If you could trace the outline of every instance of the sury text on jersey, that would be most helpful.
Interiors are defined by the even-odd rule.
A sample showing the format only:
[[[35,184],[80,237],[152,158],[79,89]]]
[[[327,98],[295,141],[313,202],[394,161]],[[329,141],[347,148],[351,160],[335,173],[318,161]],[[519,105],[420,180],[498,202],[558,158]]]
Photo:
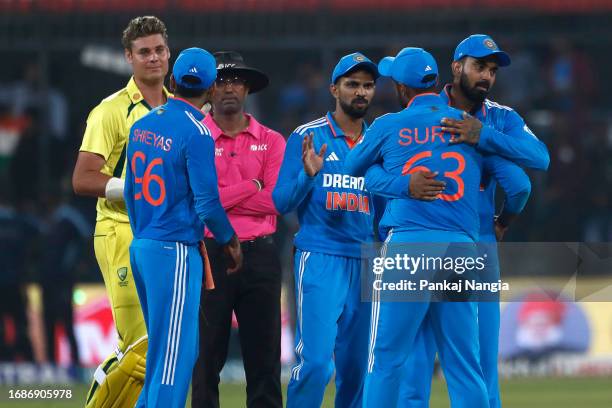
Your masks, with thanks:
[[[167,152],[171,150],[172,146],[172,139],[161,135],[158,135],[153,132],[146,130],[134,129],[132,139],[133,142],[143,143],[147,145],[152,146]]]
[[[417,144],[435,143],[437,137],[441,143],[446,143],[444,136],[444,131],[443,133],[440,126],[433,126],[425,129],[413,128],[404,128],[400,129],[398,134],[399,138],[398,143],[403,146],[407,146],[412,144],[413,142]]]

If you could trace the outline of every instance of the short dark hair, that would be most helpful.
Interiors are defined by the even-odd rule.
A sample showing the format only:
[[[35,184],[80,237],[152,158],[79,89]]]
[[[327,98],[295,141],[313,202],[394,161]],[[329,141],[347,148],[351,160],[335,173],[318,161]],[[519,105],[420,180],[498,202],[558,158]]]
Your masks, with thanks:
[[[177,84],[174,90],[174,94],[180,97],[191,98],[197,98],[202,96],[207,90],[208,89],[198,89],[188,88],[181,86]]]
[[[133,18],[123,32],[121,43],[125,49],[131,49],[133,41],[139,38],[157,34],[161,34],[167,44],[168,39],[166,27],[164,23],[158,18],[154,16],[138,16],[140,17]]]

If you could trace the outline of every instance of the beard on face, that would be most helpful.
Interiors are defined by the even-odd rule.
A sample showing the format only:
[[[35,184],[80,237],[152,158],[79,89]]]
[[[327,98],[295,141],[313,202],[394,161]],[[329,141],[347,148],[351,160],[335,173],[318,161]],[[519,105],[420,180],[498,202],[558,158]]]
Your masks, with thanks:
[[[369,102],[364,98],[355,98],[349,103],[347,103],[340,98],[340,106],[344,113],[351,117],[355,119],[359,119],[363,118],[366,114],[369,107]],[[364,102],[364,105],[361,107],[356,106],[356,102]]]
[[[490,83],[487,81],[480,81],[476,83],[471,88],[469,82],[467,75],[462,71],[460,79],[460,87],[462,91],[471,102],[478,104],[483,103],[489,93],[490,87]],[[487,89],[485,90],[475,88],[478,86],[482,86]]]

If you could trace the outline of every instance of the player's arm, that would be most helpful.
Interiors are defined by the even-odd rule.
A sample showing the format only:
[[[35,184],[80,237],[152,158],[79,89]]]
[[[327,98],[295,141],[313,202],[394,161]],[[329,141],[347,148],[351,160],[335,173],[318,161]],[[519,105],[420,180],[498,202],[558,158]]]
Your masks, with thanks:
[[[519,165],[539,170],[547,170],[550,160],[548,150],[545,144],[538,139],[515,111],[509,111],[506,117],[503,133],[491,127],[484,125],[476,118],[464,113],[462,120],[444,117],[442,130],[454,134],[450,142],[457,143],[466,143],[474,145],[482,152],[499,155]]]
[[[200,219],[208,228],[213,234],[217,242],[221,244],[227,244],[231,240],[235,233],[220,202],[217,181],[217,176],[214,158],[214,143],[212,138],[207,135],[195,134],[189,137],[185,150],[185,154],[190,186],[194,195],[195,209]]]
[[[98,197],[104,197],[111,201],[123,201],[123,181],[118,178],[103,174],[101,170],[106,163],[116,144],[120,133],[121,119],[114,110],[110,110],[108,106],[98,105],[90,114],[87,120],[87,125],[72,177],[73,191],[78,195]]]
[[[347,156],[344,163],[344,169],[347,174],[357,177],[364,176],[367,170],[373,165],[381,161],[381,155],[380,151],[383,143],[383,135],[380,131],[376,120],[369,129],[365,133],[360,143],[354,146]]]
[[[370,167],[367,170],[364,177],[367,190],[379,196],[387,198],[392,198],[402,199],[409,198],[409,188],[411,175],[398,175],[392,174],[386,171],[381,164],[375,164]]]
[[[387,172],[381,164],[375,164],[366,170],[365,179],[365,185],[368,190],[375,194],[386,198],[397,199],[401,199],[412,198],[427,201],[434,201],[444,190],[446,183],[435,179],[438,174],[437,172],[419,171],[405,175],[398,175]]]
[[[548,149],[544,143],[538,139],[525,123],[523,119],[514,111],[510,111],[506,118],[506,124],[502,133],[488,126],[483,126],[480,139],[477,148],[483,151],[497,154],[510,160],[519,165],[539,170],[547,170],[550,161]]]
[[[111,177],[100,172],[106,162],[105,158],[98,154],[84,151],[79,151],[72,178],[73,191],[78,195],[98,197],[105,197],[105,191],[106,185]]]
[[[494,155],[484,156],[483,165],[484,170],[492,176],[498,183],[505,193],[505,197],[503,207],[501,213],[496,219],[496,231],[503,233],[523,210],[528,200],[531,190],[531,183],[529,178],[525,172],[517,165],[503,158]]]
[[[239,215],[252,215],[259,216],[263,214],[274,215],[278,214],[277,210],[272,198],[272,193],[276,185],[285,150],[285,139],[279,134],[275,134],[269,145],[263,164],[263,176],[261,181],[262,185],[262,189],[248,199],[232,208],[231,213]]]
[[[307,174],[303,161],[305,152],[304,137],[297,133],[292,133],[287,143],[283,159],[275,187],[272,192],[272,199],[276,209],[279,214],[284,214],[296,209],[311,191],[317,177],[317,173],[311,176]]]

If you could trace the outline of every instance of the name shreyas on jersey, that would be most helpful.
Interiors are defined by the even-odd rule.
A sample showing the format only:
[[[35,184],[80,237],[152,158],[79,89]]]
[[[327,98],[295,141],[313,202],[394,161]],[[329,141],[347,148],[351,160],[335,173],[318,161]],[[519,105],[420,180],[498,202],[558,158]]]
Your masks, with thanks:
[[[355,177],[344,174],[334,174],[324,173],[322,180],[322,187],[332,189],[348,189],[355,190],[366,193],[357,193],[342,191],[326,191],[326,209],[330,211],[345,211],[354,212],[356,211],[361,213],[370,214],[369,197],[365,188],[365,182],[364,177]]]
[[[172,138],[156,134],[148,130],[141,130],[136,128],[133,132],[131,140],[132,142],[141,143],[151,146],[155,148],[160,149],[166,152],[170,151],[172,147]]]

